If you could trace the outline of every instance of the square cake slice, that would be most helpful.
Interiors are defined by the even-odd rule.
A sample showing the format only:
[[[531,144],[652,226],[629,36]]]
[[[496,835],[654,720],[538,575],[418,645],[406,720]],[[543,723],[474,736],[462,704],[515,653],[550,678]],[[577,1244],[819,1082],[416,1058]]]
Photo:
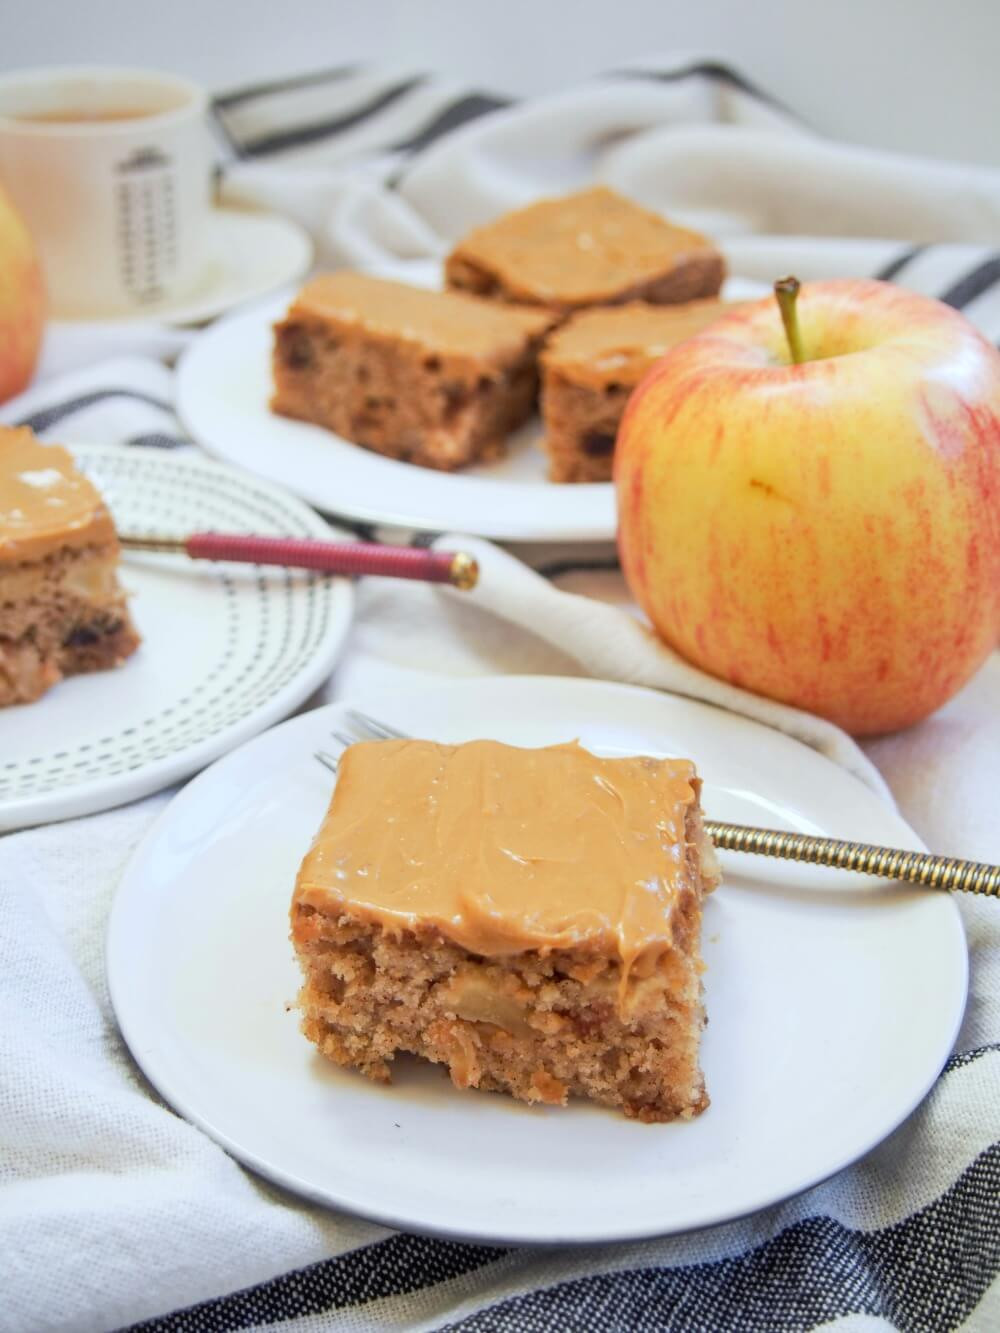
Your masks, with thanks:
[[[429,290],[342,270],[313,279],[299,293],[284,319],[275,326],[273,411],[314,423],[383,455],[432,468],[450,470],[502,453],[504,437],[532,414],[537,394],[537,345],[552,321],[539,311],[505,308],[464,295]]]
[[[497,300],[545,307],[561,315],[580,308],[642,299],[654,303],[678,303],[717,294],[726,272],[723,256],[705,236],[676,226],[604,186],[570,195],[542,200],[473,230],[453,249],[446,262],[447,285]]]
[[[598,482],[611,480],[616,434],[630,394],[653,364],[672,347],[710,326],[735,304],[708,298],[678,306],[660,306],[637,301],[617,307],[586,310],[574,315],[551,336],[542,355],[542,413],[545,424],[545,447],[550,459],[549,479],[556,482]]]
[[[117,581],[119,546],[111,518],[96,488],[77,470],[67,450],[39,442],[29,429],[0,428],[0,706],[34,701],[63,677],[118,665],[136,649],[140,641],[129,616],[124,595]]]
[[[455,1085],[500,1091],[526,1101],[562,1104],[575,1093],[647,1122],[694,1116],[708,1104],[697,1054],[704,1020],[699,949],[702,897],[717,881],[713,851],[702,830],[698,778],[687,760],[596,757],[575,743],[526,750],[486,740],[454,745],[406,740],[357,743],[344,752],[329,810],[298,874],[291,909],[291,935],[305,978],[299,1000],[304,1034],[331,1060],[387,1082],[395,1053],[408,1052],[446,1066]]]

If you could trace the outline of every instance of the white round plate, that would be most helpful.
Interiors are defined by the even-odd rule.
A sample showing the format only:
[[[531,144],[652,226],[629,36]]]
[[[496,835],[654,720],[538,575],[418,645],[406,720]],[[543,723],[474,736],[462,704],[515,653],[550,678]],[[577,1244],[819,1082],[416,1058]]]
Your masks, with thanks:
[[[100,319],[57,320],[53,326],[75,329],[83,325],[119,329],[150,324],[191,325],[213,319],[237,305],[256,300],[301,277],[312,263],[313,249],[309,234],[295,221],[276,215],[219,208],[210,211],[207,228],[208,257],[199,290],[182,299],[162,304],[137,313]]]
[[[306,571],[192,561],[182,556],[124,552],[119,577],[131,597],[130,611],[143,640],[138,650],[118,669],[73,677],[58,684],[35,703],[0,710],[0,832],[97,811],[146,795],[189,775],[292,711],[322,683],[333,667],[351,619],[353,596],[351,584]],[[147,449],[82,445],[70,448],[79,466],[100,489],[121,531],[176,534],[202,529],[327,538],[339,535],[303,504],[256,478],[209,461]]]
[[[448,474],[382,457],[320,427],[276,415],[270,411],[272,324],[284,314],[293,293],[236,314],[203,332],[184,353],[178,369],[177,410],[191,436],[212,453],[283,484],[322,510],[393,526],[465,533],[497,539],[533,541],[613,540],[616,526],[614,493],[612,483],[554,484],[546,480],[547,459],[541,448],[542,425],[537,418],[510,437],[505,458]],[[430,287],[441,266],[425,263],[385,265],[378,273]],[[760,289],[735,279],[726,293],[738,299]]]
[[[107,959],[111,996],[124,1037],[145,1074],[175,1108],[254,1170],[306,1197],[408,1230],[507,1243],[616,1241],[701,1227],[749,1213],[804,1189],[847,1165],[886,1136],[922,1100],[951,1049],[965,1004],[967,956],[958,910],[949,897],[807,867],[725,856],[726,882],[706,904],[703,930],[708,1016],[702,1060],[712,1104],[696,1121],[647,1126],[588,1103],[536,1109],[499,1095],[455,1090],[440,1067],[401,1058],[391,1087],[325,1062],[299,1033],[293,1002],[300,978],[288,939],[288,910],[296,871],[328,804],[332,778],[311,756],[330,741],[339,705],[298,716],[221,760],[180,793],[136,852],[121,885],[110,922]],[[428,690],[358,700],[361,707],[412,734],[452,741],[487,736],[531,746],[578,738],[597,752],[691,755],[705,777],[705,808],[720,817],[919,848],[915,834],[858,781],[804,745],[719,709],[631,687],[574,679],[507,677],[444,682]]]

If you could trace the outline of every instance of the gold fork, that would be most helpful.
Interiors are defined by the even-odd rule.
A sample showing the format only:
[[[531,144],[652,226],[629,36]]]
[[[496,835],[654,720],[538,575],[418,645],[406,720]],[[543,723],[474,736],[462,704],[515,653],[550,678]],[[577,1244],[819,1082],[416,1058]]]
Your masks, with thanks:
[[[927,886],[935,889],[962,891],[1000,898],[1000,866],[938,855],[819,836],[787,832],[706,819],[704,825],[715,846],[721,849],[808,863]],[[407,739],[405,734],[358,711],[349,708],[345,717],[361,735],[340,731],[332,732],[335,738],[344,748],[359,739]],[[337,769],[338,759],[327,751],[318,751],[314,757],[334,773]]]

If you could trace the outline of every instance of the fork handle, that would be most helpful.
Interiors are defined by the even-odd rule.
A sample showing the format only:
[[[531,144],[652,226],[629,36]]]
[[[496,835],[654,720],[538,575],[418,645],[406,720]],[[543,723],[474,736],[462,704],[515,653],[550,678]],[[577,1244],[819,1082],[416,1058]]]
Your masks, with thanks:
[[[920,884],[943,890],[960,890],[1000,898],[1000,866],[937,855],[837,839],[705,820],[705,828],[717,848],[804,862]]]
[[[414,547],[393,547],[364,542],[350,543],[199,532],[186,537],[186,553],[192,558],[295,566],[339,574],[372,574],[437,583],[455,582],[455,554]]]
[[[463,552],[446,552],[417,547],[400,547],[371,542],[337,542],[309,539],[202,532],[197,532],[182,538],[119,533],[119,542],[127,549],[185,552],[190,558],[242,562],[303,568],[342,575],[375,575],[437,583],[450,583],[464,591],[476,586],[479,571],[476,559]]]

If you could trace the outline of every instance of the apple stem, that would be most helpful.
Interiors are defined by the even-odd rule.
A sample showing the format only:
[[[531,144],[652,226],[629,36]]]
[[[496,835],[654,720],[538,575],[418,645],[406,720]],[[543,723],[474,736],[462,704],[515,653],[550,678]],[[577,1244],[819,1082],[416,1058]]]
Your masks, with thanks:
[[[805,359],[797,313],[797,299],[800,288],[799,280],[792,275],[778,279],[774,284],[774,290],[779,308],[793,365],[801,364]]]

